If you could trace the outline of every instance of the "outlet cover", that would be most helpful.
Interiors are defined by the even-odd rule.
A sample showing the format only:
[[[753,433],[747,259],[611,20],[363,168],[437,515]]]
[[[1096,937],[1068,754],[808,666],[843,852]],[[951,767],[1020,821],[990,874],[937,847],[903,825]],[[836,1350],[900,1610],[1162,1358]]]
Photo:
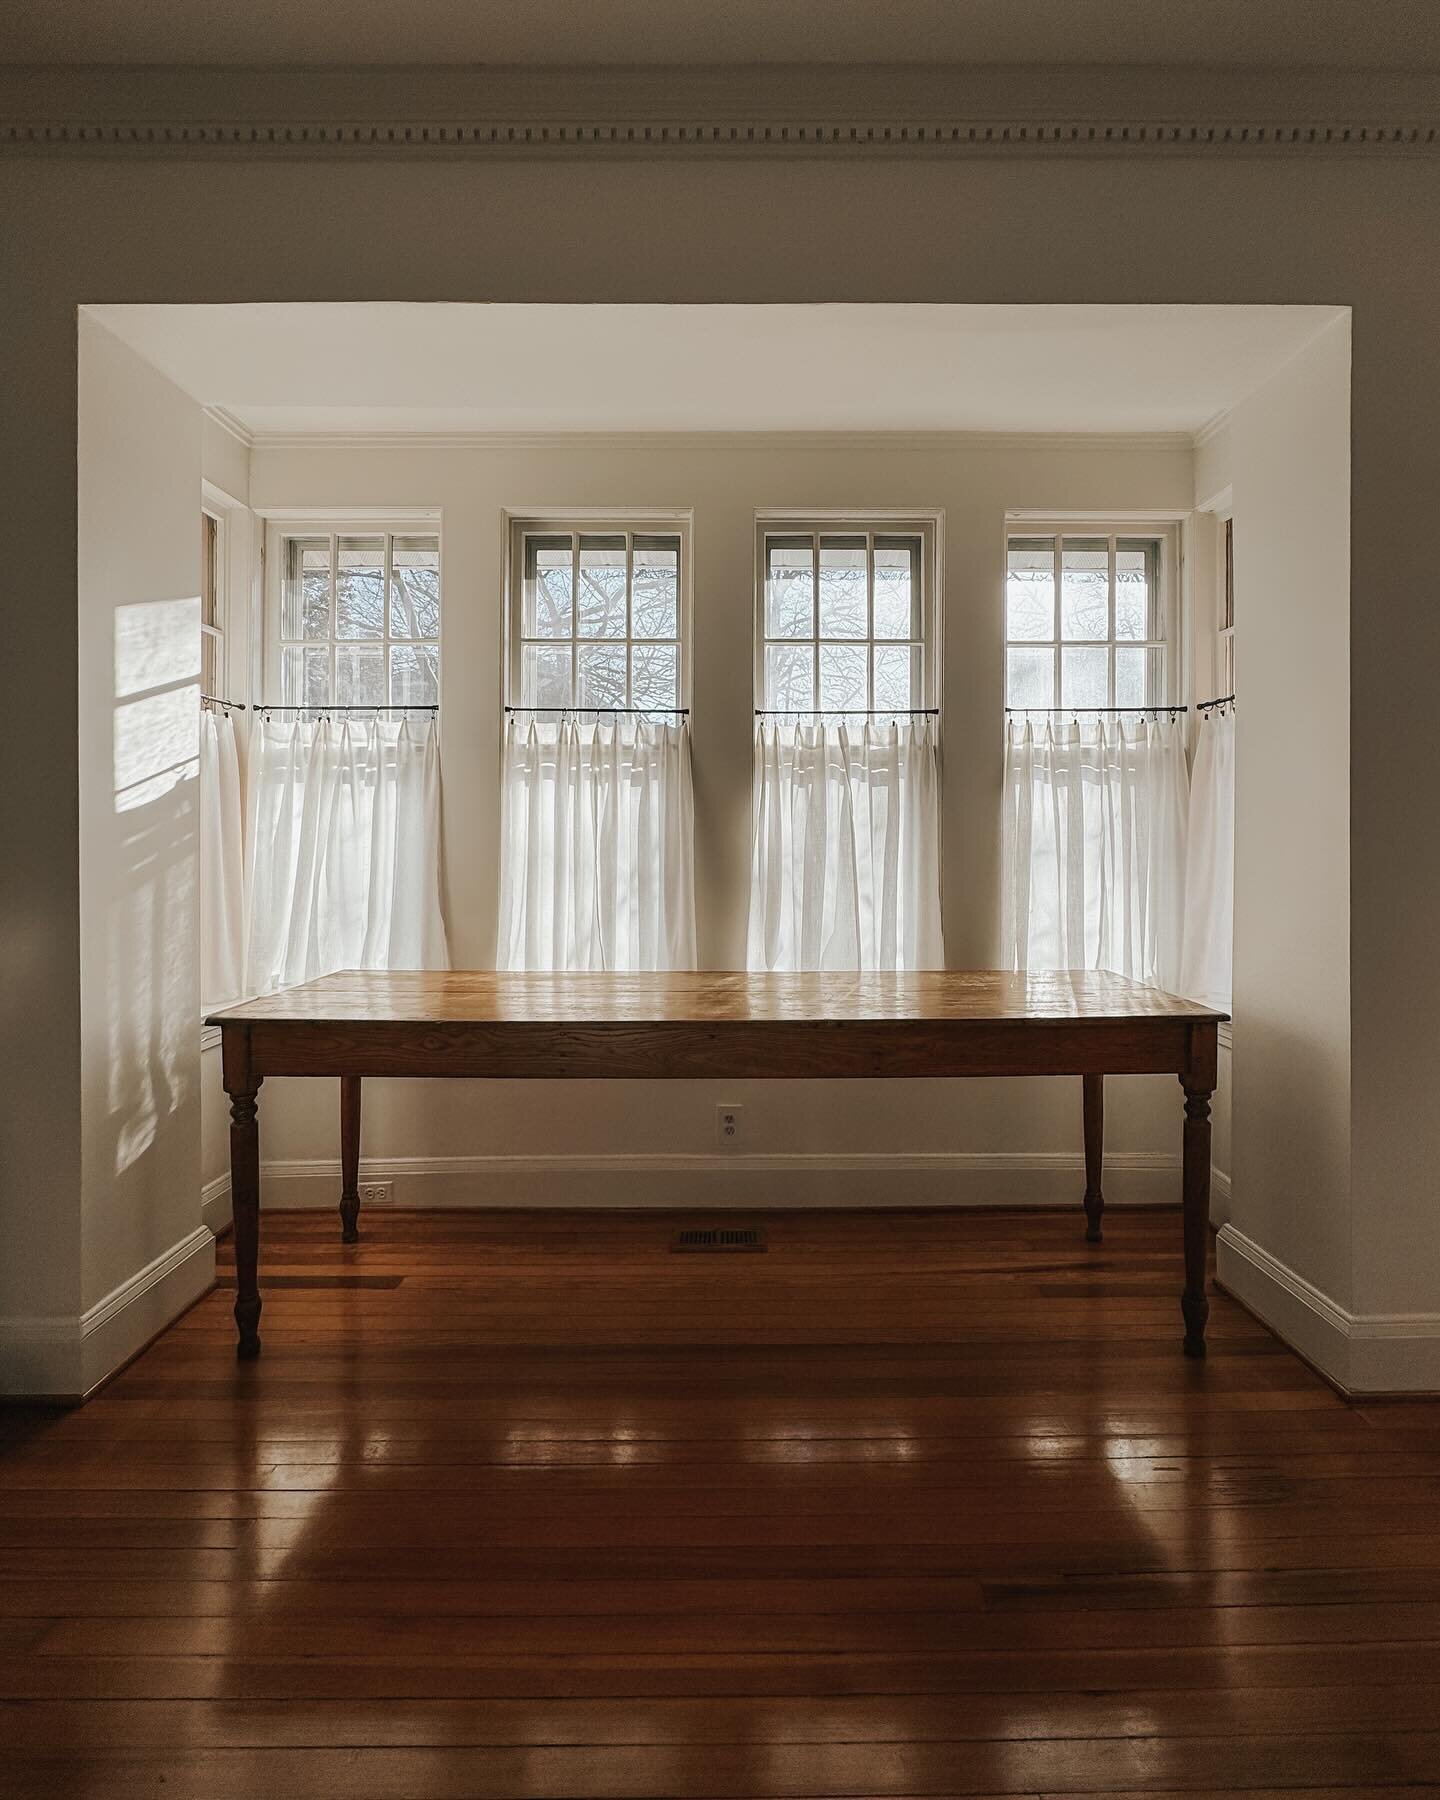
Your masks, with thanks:
[[[393,1204],[393,1185],[390,1180],[363,1182],[359,1184],[359,1195],[362,1208],[377,1206],[388,1206]]]
[[[742,1134],[743,1108],[738,1104],[719,1104],[716,1108],[716,1138],[718,1147],[724,1151],[734,1151],[740,1148]]]

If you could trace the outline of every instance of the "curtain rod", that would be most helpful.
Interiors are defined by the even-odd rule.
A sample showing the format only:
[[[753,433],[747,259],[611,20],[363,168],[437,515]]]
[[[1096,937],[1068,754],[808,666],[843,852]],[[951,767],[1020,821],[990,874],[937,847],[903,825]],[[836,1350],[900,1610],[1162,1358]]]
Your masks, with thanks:
[[[1005,707],[1006,715],[1035,713],[1050,714],[1068,714],[1072,716],[1083,714],[1127,714],[1168,712],[1171,716],[1189,711],[1188,705],[1162,705],[1118,706]]]
[[[938,716],[939,708],[834,709],[788,708],[755,709],[754,717],[861,717]]]
[[[245,703],[240,703],[201,693],[200,698],[201,705],[216,706],[229,710],[249,710]]]
[[[1202,712],[1212,709],[1235,704],[1235,694],[1226,696],[1198,703],[1196,710]]]
[[[535,713],[545,712],[565,714],[589,713],[622,716],[649,716],[653,714],[678,715],[689,715],[689,707],[670,707],[662,706],[630,708],[587,706],[507,706],[503,709],[506,714]]]
[[[278,711],[312,712],[319,713],[342,712],[426,711],[438,713],[439,705],[432,703],[397,703],[386,705],[362,703],[306,703],[257,704],[256,711],[265,714]]]

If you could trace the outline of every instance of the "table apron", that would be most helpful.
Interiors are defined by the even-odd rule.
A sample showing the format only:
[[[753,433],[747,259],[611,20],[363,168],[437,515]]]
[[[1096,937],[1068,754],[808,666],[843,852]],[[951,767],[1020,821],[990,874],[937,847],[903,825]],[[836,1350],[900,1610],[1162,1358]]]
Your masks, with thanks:
[[[716,1026],[689,1022],[573,1024],[531,1021],[494,1023],[365,1021],[356,1023],[259,1021],[223,1025],[227,1089],[235,1090],[231,1071],[253,1076],[339,1076],[477,1079],[864,1079],[1149,1073],[1182,1074],[1213,1060],[1214,1023],[1161,1018],[1120,1020],[848,1021],[738,1021]]]

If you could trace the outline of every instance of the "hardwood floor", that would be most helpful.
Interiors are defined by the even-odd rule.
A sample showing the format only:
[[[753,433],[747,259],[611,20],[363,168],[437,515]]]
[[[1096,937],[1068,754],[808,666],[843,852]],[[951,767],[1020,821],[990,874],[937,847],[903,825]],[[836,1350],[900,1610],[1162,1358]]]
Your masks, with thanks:
[[[0,1412],[0,1790],[11,1800],[78,1796],[224,1800],[456,1800],[472,1796],[875,1796],[1141,1794],[1433,1795],[1440,1786],[1440,1405],[1347,1405],[1233,1304],[1215,1295],[1208,1363],[1179,1355],[1177,1216],[1111,1211],[1103,1247],[1086,1246],[1078,1194],[1074,1216],[913,1212],[768,1215],[767,1255],[670,1255],[679,1214],[369,1213],[349,1249],[332,1214],[266,1215],[264,1358],[236,1364],[229,1290],[210,1295],[85,1410],[57,1417]]]

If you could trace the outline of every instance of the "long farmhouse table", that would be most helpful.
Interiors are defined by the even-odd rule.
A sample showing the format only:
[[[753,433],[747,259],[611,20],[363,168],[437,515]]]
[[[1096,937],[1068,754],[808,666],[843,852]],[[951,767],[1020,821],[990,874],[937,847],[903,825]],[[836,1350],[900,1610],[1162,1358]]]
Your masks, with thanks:
[[[1182,1194],[1185,1280],[1181,1301],[1186,1355],[1204,1356],[1210,1172],[1210,1099],[1216,1083],[1218,1026],[1226,1015],[1106,973],[971,971],[900,975],[695,973],[675,974],[338,973],[219,1012],[206,1021],[222,1031],[224,1087],[231,1099],[231,1177],[237,1285],[238,1356],[260,1354],[258,1268],[260,1179],[257,1097],[266,1076],[339,1078],[343,1241],[358,1241],[361,1082],[366,1076],[495,1079],[881,1079],[1038,1075],[1083,1077],[1086,1238],[1101,1241],[1104,1075],[1148,1073],[1178,1075],[1184,1094]]]

